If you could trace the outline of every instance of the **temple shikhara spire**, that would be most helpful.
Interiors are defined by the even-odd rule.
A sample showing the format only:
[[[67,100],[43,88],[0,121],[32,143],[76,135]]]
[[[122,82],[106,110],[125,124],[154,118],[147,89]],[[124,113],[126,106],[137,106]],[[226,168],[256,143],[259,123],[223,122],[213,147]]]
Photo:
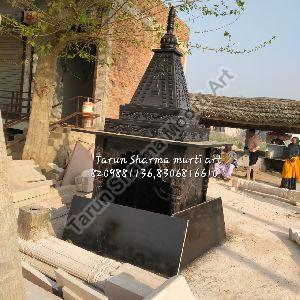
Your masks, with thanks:
[[[182,53],[177,49],[178,43],[177,39],[174,33],[176,16],[175,8],[171,7],[169,12],[167,26],[167,31],[162,38],[160,43],[161,47],[153,50],[154,54],[129,104],[121,105],[119,119],[106,119],[105,130],[111,132],[153,137],[163,137],[161,130],[163,124],[168,123],[177,118],[185,111],[191,110],[187,86],[182,64]],[[189,126],[180,137],[176,137],[177,140],[208,140],[208,131],[204,128],[199,126],[197,118],[195,117],[189,120]]]
[[[132,99],[131,103],[134,104],[175,108],[188,109],[190,108],[186,81],[181,61],[182,54],[177,49],[178,44],[177,39],[173,32],[175,25],[175,11],[174,7],[171,7],[168,18],[167,31],[161,40],[161,49],[153,49],[154,55]]]

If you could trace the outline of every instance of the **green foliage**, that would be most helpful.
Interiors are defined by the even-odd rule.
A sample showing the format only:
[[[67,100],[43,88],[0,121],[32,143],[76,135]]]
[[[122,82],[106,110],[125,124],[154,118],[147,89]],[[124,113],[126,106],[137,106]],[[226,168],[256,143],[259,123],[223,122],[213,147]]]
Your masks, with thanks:
[[[240,0],[230,1],[231,0],[225,1],[226,0],[218,1],[214,1],[208,0],[204,1],[190,0],[184,0],[178,1],[176,7],[182,11],[187,12],[198,11],[204,16],[214,16],[216,17],[232,15],[237,15],[241,13],[244,9],[245,1]],[[175,1],[169,0],[164,1],[169,4],[173,3]]]
[[[79,1],[73,0],[53,0],[45,1],[44,7],[38,4],[42,1],[29,0],[26,1],[20,0],[9,1],[12,6],[20,9],[34,12],[35,18],[35,22],[27,25],[9,15],[3,15],[3,21],[0,27],[0,32],[20,37],[26,37],[29,44],[35,47],[35,51],[40,55],[46,55],[53,54],[57,56],[78,56],[89,60],[93,59],[88,51],[88,45],[92,44],[103,45],[108,33],[110,26],[113,26],[113,20],[110,20],[108,13],[111,10],[116,9],[116,5],[115,1],[101,0],[96,1],[90,0],[83,0]]]
[[[42,55],[46,55],[50,53],[52,49],[53,46],[49,43],[44,43],[46,44],[41,44],[39,47],[39,53]]]
[[[183,1],[165,0],[166,3],[170,4],[175,2],[177,9],[192,16],[191,20],[194,22],[196,20],[204,17],[205,16],[210,17],[210,16],[219,18],[226,17],[235,16],[235,19],[233,21],[218,28],[208,30],[204,30],[201,32],[194,31],[195,34],[201,34],[219,30],[226,28],[223,35],[227,40],[227,44],[222,46],[218,48],[212,47],[207,46],[200,43],[190,44],[188,52],[191,53],[192,49],[198,49],[202,51],[226,52],[232,54],[245,54],[257,51],[271,44],[276,38],[276,35],[265,41],[261,42],[255,46],[249,49],[236,49],[236,43],[232,41],[232,36],[227,27],[228,27],[237,21],[242,13],[245,9],[246,3],[244,0],[223,0],[219,1],[215,0],[205,0],[201,1],[195,0],[181,0]]]
[[[162,35],[165,29],[155,18],[158,13],[156,9],[161,0],[144,1],[142,6],[139,0],[49,0],[45,1],[33,0],[7,0],[12,6],[35,13],[36,21],[28,25],[24,24],[8,15],[1,16],[3,21],[0,27],[0,32],[8,33],[21,38],[26,37],[29,44],[33,46],[39,55],[52,55],[70,58],[77,56],[89,60],[95,59],[90,51],[90,45],[94,44],[98,47],[106,47],[107,38],[113,35],[113,39],[128,42],[140,47],[148,46],[142,41],[145,32],[135,32],[136,21],[150,17],[152,21],[152,28],[147,30],[151,31],[151,35],[155,34],[158,40]],[[178,1],[166,0],[162,1],[168,4],[176,2],[176,9],[191,14],[196,12],[202,16],[222,17],[241,14],[245,7],[245,1],[241,0],[182,0]],[[193,47],[202,50],[212,50],[218,52],[226,51],[230,53],[250,53],[268,45],[276,38],[275,37],[258,45],[252,49],[246,50],[233,50],[230,44],[216,49],[199,44],[191,45],[189,50]],[[134,11],[138,2],[140,8],[135,16],[128,11]],[[226,29],[224,37],[231,41],[231,35]]]
[[[244,7],[245,3],[245,1],[240,0],[236,0],[237,7],[238,6],[242,8]]]
[[[258,51],[259,50],[266,47],[267,46],[272,44],[272,43],[276,38],[276,36],[273,36],[272,38],[259,44],[252,48],[248,49],[238,50],[240,49],[232,49],[230,45],[223,46],[219,48],[215,48],[201,45],[202,44],[196,43],[195,45],[191,45],[192,48],[196,48],[201,50],[204,51],[213,51],[217,53],[220,52],[226,52],[232,54],[247,54]],[[229,33],[229,37],[231,38],[231,36]]]

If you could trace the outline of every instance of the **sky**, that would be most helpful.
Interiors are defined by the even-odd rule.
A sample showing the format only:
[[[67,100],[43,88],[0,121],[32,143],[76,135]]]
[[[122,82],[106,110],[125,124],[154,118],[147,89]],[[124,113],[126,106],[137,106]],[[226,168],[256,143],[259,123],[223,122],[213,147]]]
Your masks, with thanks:
[[[214,87],[216,95],[251,97],[268,97],[292,99],[300,100],[300,19],[299,15],[300,7],[300,0],[246,0],[245,10],[236,23],[223,29],[204,34],[194,34],[194,30],[201,31],[207,29],[216,28],[229,23],[236,18],[232,17],[224,18],[207,17],[196,20],[193,24],[189,23],[191,30],[190,43],[200,43],[205,46],[218,47],[227,45],[227,40],[223,37],[224,30],[228,30],[237,44],[233,48],[240,49],[249,49],[271,38],[276,34],[276,40],[270,45],[254,53],[246,54],[235,54],[207,52],[203,52],[195,48],[188,57],[186,73],[189,91],[193,92],[212,93]],[[223,77],[225,84],[218,81],[223,69],[228,71],[229,77]],[[180,15],[181,18],[187,21],[187,16]],[[214,83],[221,85],[217,87]]]

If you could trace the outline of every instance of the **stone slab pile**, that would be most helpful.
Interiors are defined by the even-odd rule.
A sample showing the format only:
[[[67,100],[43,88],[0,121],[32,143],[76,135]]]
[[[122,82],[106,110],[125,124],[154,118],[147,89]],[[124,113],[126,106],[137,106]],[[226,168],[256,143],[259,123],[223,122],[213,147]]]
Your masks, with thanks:
[[[56,282],[45,275],[27,263],[23,261],[22,262],[22,270],[23,278],[24,278],[29,281],[43,289],[47,291],[56,295],[58,295],[58,288]]]
[[[68,204],[70,203],[76,191],[75,185],[68,185],[61,187],[54,187],[55,180],[48,180],[38,165],[37,166],[33,160],[14,160],[8,155],[8,169],[9,187],[12,193],[13,202],[17,211],[21,207],[25,207],[31,205],[40,205],[51,210],[50,218],[51,220],[51,231],[53,235],[60,237],[62,236],[63,231],[69,210]],[[50,164],[49,168],[62,175],[63,170],[55,165],[54,164]]]
[[[66,272],[61,269],[57,269],[55,272],[56,280],[57,285],[60,291],[60,295],[65,299],[79,299],[94,300],[101,299],[105,300],[108,299],[102,292],[93,288],[84,282],[72,276]]]
[[[273,196],[280,198],[284,201],[294,205],[300,205],[300,191],[296,191],[275,187],[271,186],[263,183],[246,180],[238,178],[233,178],[231,183],[233,188],[236,189],[246,190],[256,192]]]
[[[114,271],[122,264],[108,258],[102,257],[71,244],[51,236],[36,241],[28,240],[29,241],[19,238],[19,248],[22,253],[41,261],[55,268],[55,269],[60,268],[72,275],[88,283],[97,288],[102,289],[105,280],[110,277],[110,273]]]
[[[46,277],[41,274],[44,270],[34,270],[31,274],[27,274],[27,278],[31,278],[35,283],[47,290],[52,289],[65,299],[82,299],[86,300],[93,299],[134,300],[151,299],[165,300],[172,299],[183,299],[190,300],[195,299],[183,276],[177,276],[167,279],[129,264],[124,264],[99,256],[53,237],[49,237],[38,241],[27,241],[19,239],[20,250],[27,255],[33,257],[50,265],[54,268],[54,276],[55,283],[51,279],[47,285]],[[30,263],[25,264],[27,273],[37,266],[28,266]]]
[[[8,168],[9,186],[12,193],[14,203],[22,202],[22,201],[44,195],[50,193],[50,188],[53,183],[51,180],[47,180],[45,176],[42,174],[41,170],[38,165],[37,166],[33,160],[14,160],[8,159]]]
[[[19,224],[22,228],[19,228],[20,237],[18,239],[19,249],[22,254],[23,266],[23,271],[27,278],[40,287],[57,294],[64,299],[82,299],[86,300],[101,299],[128,300],[141,299],[195,299],[192,294],[185,280],[182,276],[176,276],[168,280],[165,278],[127,263],[124,264],[115,260],[95,254],[74,245],[66,241],[61,240],[47,234],[48,227],[47,220],[50,221],[49,210],[45,208],[33,206],[20,209]]]

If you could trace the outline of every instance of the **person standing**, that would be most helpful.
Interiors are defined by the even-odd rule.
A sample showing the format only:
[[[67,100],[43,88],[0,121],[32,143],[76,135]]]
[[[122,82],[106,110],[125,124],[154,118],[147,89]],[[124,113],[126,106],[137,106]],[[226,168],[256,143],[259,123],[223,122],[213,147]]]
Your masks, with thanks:
[[[288,146],[286,150],[286,158],[283,169],[282,174],[281,188],[285,188],[291,190],[296,190],[296,182],[300,180],[300,153],[299,138],[295,137],[291,138],[291,142]]]
[[[258,160],[259,156],[259,148],[260,150],[258,137],[255,130],[256,129],[250,129],[249,132],[248,144],[246,146],[248,147],[249,153],[249,165],[250,167],[256,164]]]

